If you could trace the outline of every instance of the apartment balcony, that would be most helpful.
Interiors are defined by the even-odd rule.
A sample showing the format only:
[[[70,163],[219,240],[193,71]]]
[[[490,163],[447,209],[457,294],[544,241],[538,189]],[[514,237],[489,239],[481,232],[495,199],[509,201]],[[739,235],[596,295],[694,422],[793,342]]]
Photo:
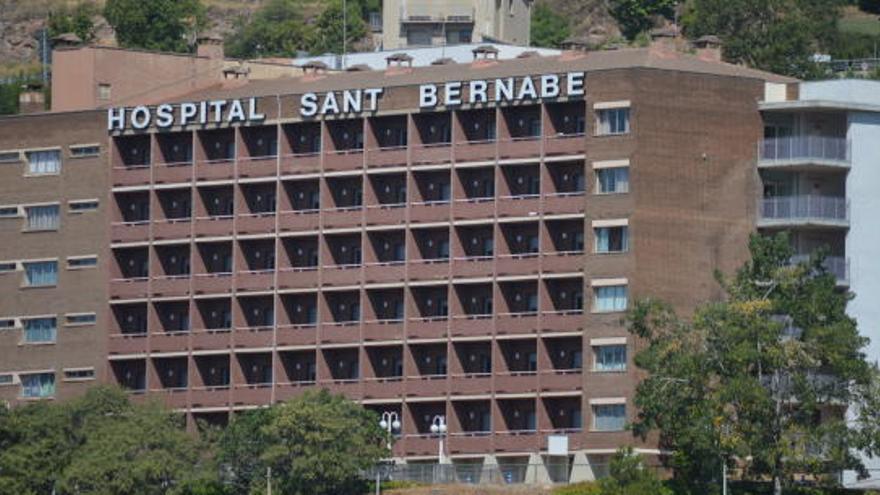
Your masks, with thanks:
[[[322,267],[322,285],[329,286],[347,286],[360,284],[363,272],[361,269],[363,265],[357,264],[347,264],[345,265],[330,265]]]
[[[166,352],[185,352],[189,350],[190,342],[190,335],[189,331],[175,331],[173,332],[167,332],[155,333],[150,336],[150,346],[151,352],[157,353]]]
[[[491,445],[491,432],[463,432],[459,433],[449,433],[447,439],[447,449],[449,454],[483,454],[488,450],[486,446]]]
[[[403,448],[406,454],[410,456],[437,456],[440,437],[430,434],[411,434],[404,437],[403,442]]]
[[[424,223],[447,222],[450,220],[450,201],[429,201],[427,202],[413,202],[410,206],[410,223]]]
[[[580,214],[584,212],[586,207],[585,194],[582,190],[576,192],[556,193],[544,194],[543,207],[545,215],[558,214]]]
[[[313,388],[315,385],[315,381],[297,381],[293,382],[280,382],[276,383],[276,394],[275,398],[276,402],[290,400],[302,394],[306,391]]]
[[[262,384],[240,384],[235,386],[232,392],[232,398],[234,405],[266,405],[271,402],[272,390],[272,383],[264,383]]]
[[[439,4],[425,1],[413,1],[411,0],[402,4],[400,8],[400,21],[405,24],[408,23],[442,23],[446,22],[461,23],[470,23],[474,22],[475,10],[470,2],[453,1]]]
[[[194,233],[196,237],[212,237],[231,236],[234,231],[234,217],[230,215],[228,216],[216,216],[196,217],[194,224]]]
[[[454,150],[454,154],[456,162],[494,161],[496,158],[496,140],[475,140],[471,141],[456,142]]]
[[[540,385],[543,392],[562,392],[581,391],[583,384],[583,373],[581,369],[570,369],[566,370],[557,370],[545,371],[540,374]]]
[[[320,225],[320,219],[319,210],[300,210],[296,211],[285,211],[280,213],[279,220],[279,230],[283,232],[296,232],[315,231],[319,229]]]
[[[496,259],[496,269],[498,276],[527,275],[536,275],[539,271],[539,255],[536,253],[525,253],[523,254],[512,254],[498,255]]]
[[[845,228],[849,226],[849,204],[847,199],[842,197],[805,195],[801,196],[782,196],[759,199],[758,210],[759,214],[758,227],[764,227],[782,228],[789,227],[834,227]]]
[[[155,166],[153,179],[155,184],[187,183],[193,180],[193,166],[191,162],[176,163],[160,164]]]
[[[185,296],[190,294],[191,279],[189,274],[184,275],[177,275],[153,277],[150,293],[155,297]]]
[[[149,395],[150,399],[157,401],[165,406],[166,408],[175,410],[186,409],[188,404],[188,390],[185,386],[180,388],[158,389],[150,390]]]
[[[485,336],[493,334],[495,326],[495,321],[492,314],[486,314],[484,315],[457,315],[452,318],[450,333],[452,337],[474,337]]]
[[[541,264],[543,272],[548,273],[566,273],[579,272],[583,270],[585,261],[585,255],[584,251],[561,251],[557,252],[546,252],[542,254]]]
[[[333,394],[341,394],[351,400],[360,400],[362,396],[362,387],[360,381],[357,379],[346,379],[344,380],[329,380],[325,382],[323,380],[320,384],[321,387],[326,389]]]
[[[317,344],[317,324],[294,324],[292,325],[282,325],[278,327],[276,334],[276,339],[278,347],[285,346],[312,346]]]
[[[147,297],[149,281],[149,278],[126,278],[111,280],[110,289],[110,295],[111,299],[138,299]]]
[[[114,222],[111,227],[111,242],[115,243],[138,242],[147,241],[149,238],[149,221],[139,221],[137,222]]]
[[[406,263],[403,261],[396,261],[392,262],[382,262],[370,263],[365,266],[364,279],[366,283],[386,283],[401,282],[405,280],[406,276]]]
[[[759,167],[766,168],[815,168],[820,167],[849,168],[851,161],[851,142],[844,137],[814,136],[801,135],[777,138],[766,138],[759,142]]]
[[[321,164],[321,154],[317,152],[300,153],[284,155],[281,159],[280,169],[282,175],[291,175],[317,173],[320,172]]]
[[[541,197],[537,194],[532,194],[528,195],[500,196],[497,205],[497,213],[499,217],[520,217],[537,216],[541,210]]]
[[[401,319],[390,319],[386,320],[380,320],[366,321],[363,326],[363,340],[366,342],[391,341],[399,341],[403,339],[404,329],[404,321]]]
[[[236,327],[232,333],[233,345],[236,348],[263,348],[272,347],[274,340],[273,326],[244,326],[242,327]]]
[[[452,396],[463,395],[485,395],[491,393],[492,387],[492,373],[467,373],[461,374],[450,375],[453,386],[451,392]]]
[[[217,294],[228,293],[232,291],[232,286],[233,280],[232,273],[201,273],[193,276],[192,285],[193,294]]]
[[[242,271],[238,272],[236,279],[236,288],[240,291],[264,291],[271,290],[274,286],[274,270],[269,269],[257,270]]]
[[[111,334],[108,347],[108,353],[111,355],[121,355],[146,354],[148,350],[148,341],[146,337],[146,333],[140,334]]]
[[[224,350],[232,348],[232,330],[228,329],[202,329],[192,331],[191,344],[193,351]]]
[[[543,446],[541,445],[543,438],[536,430],[516,430],[514,431],[503,431],[495,432],[494,437],[494,446],[496,452],[515,452],[519,453],[540,451]]]
[[[448,389],[447,375],[415,375],[406,377],[406,397],[416,397],[420,398],[446,396]]]
[[[372,167],[404,166],[407,162],[407,146],[395,146],[393,147],[387,147],[368,150],[366,154],[367,166]]]
[[[849,286],[850,276],[850,264],[848,258],[840,256],[828,256],[824,259],[823,266],[828,273],[834,276],[837,281],[838,285],[845,286]],[[792,257],[790,260],[792,264],[808,262],[810,258],[810,254],[800,254]]]
[[[500,335],[529,334],[537,333],[539,327],[538,312],[516,312],[514,313],[501,313],[496,316],[496,332]]]
[[[524,137],[517,137],[507,140],[499,142],[498,151],[498,160],[521,158],[532,158],[539,159],[541,154],[542,142],[540,136],[526,136]]]
[[[264,156],[260,157],[249,157],[239,158],[238,163],[238,176],[241,178],[275,177],[278,172],[278,161],[276,156]]]
[[[153,240],[186,239],[191,237],[192,229],[192,223],[190,218],[180,218],[178,219],[173,219],[155,220],[153,223]]]
[[[451,163],[452,157],[452,147],[451,143],[436,143],[432,144],[413,145],[410,159],[413,166],[426,165],[446,164]]]
[[[574,133],[572,134],[560,134],[552,136],[546,136],[544,140],[544,154],[547,156],[558,156],[581,155],[585,153],[586,143],[586,136],[582,133]]]
[[[232,180],[235,176],[235,159],[219,159],[217,160],[203,160],[196,163],[195,178],[197,182],[225,180]]]
[[[378,377],[374,378],[365,378],[363,381],[363,399],[398,399],[404,396],[404,383],[402,377],[387,377],[383,378]]]
[[[367,207],[366,214],[366,225],[401,225],[405,223],[407,214],[405,205],[371,205]]]
[[[425,281],[445,279],[449,277],[450,271],[450,264],[448,259],[436,259],[434,260],[414,260],[409,262],[408,276],[411,281]]]
[[[438,316],[434,317],[411,318],[408,322],[407,329],[407,337],[410,339],[444,339],[447,337],[449,322],[447,316]]]
[[[238,233],[243,235],[252,234],[260,234],[271,233],[275,231],[276,216],[274,212],[266,212],[264,213],[256,213],[242,214],[238,215],[236,227]]]
[[[360,342],[361,325],[359,321],[347,321],[345,322],[326,322],[321,325],[320,334],[320,344],[355,344]]]
[[[215,387],[193,387],[190,391],[190,400],[192,407],[197,408],[220,407],[228,407],[231,402],[231,390],[229,386],[217,386]]]
[[[568,310],[544,311],[541,315],[541,331],[547,333],[579,332],[583,329],[584,323],[584,315],[582,309],[572,309]]]
[[[347,150],[329,151],[324,152],[324,172],[353,171],[362,170],[364,165],[364,154],[362,149],[351,149]]]
[[[453,218],[456,220],[468,220],[494,218],[495,214],[495,197],[487,197],[485,198],[461,199],[455,200],[453,207]]]
[[[278,285],[279,289],[308,288],[313,288],[318,286],[319,273],[317,267],[294,267],[290,268],[283,268],[278,271]]]
[[[503,372],[495,374],[495,392],[500,394],[531,393],[536,393],[538,389],[538,376],[536,372],[523,371],[521,372]]]
[[[323,224],[325,229],[334,228],[346,228],[359,227],[363,219],[363,208],[358,205],[353,207],[344,207],[329,209],[324,212]]]
[[[460,278],[487,277],[493,276],[494,270],[494,256],[471,256],[467,257],[455,257],[452,264],[452,271],[453,277]]]
[[[149,184],[151,179],[151,167],[148,165],[135,165],[131,166],[115,166],[112,171],[111,178],[114,187],[122,187]]]

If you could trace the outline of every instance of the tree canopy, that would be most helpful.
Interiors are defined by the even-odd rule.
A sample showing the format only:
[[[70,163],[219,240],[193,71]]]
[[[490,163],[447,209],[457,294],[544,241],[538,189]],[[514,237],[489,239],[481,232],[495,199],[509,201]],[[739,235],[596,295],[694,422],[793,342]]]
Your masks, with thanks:
[[[69,33],[74,33],[85,42],[93,41],[95,37],[95,29],[93,18],[98,12],[94,4],[86,2],[81,2],[71,9],[64,5],[57,9],[49,12],[48,23],[49,37],[53,38],[62,34]]]
[[[868,340],[858,334],[855,321],[844,312],[850,295],[837,288],[835,278],[825,272],[821,253],[806,263],[793,265],[787,235],[769,238],[754,236],[750,242],[751,259],[730,279],[718,277],[726,293],[725,301],[705,304],[688,320],[681,319],[665,304],[653,300],[639,301],[628,317],[629,330],[647,343],[634,362],[649,374],[638,386],[635,401],[640,413],[633,430],[640,435],[659,429],[661,446],[672,452],[669,462],[686,491],[703,494],[717,491],[721,462],[741,468],[744,479],[773,479],[777,494],[798,475],[808,475],[822,482],[834,483],[834,474],[845,469],[863,469],[855,450],[877,453],[878,433],[876,371],[862,352]],[[846,404],[859,416],[855,423],[846,421]]]
[[[104,17],[115,30],[117,41],[121,47],[173,52],[187,52],[192,51],[198,31],[206,24],[206,11],[200,0],[107,0],[103,12]]]
[[[545,3],[538,3],[532,10],[530,41],[532,46],[554,48],[560,47],[563,41],[570,37],[570,26],[567,18],[553,10],[550,6]]]
[[[673,0],[610,0],[611,13],[618,22],[622,33],[630,40],[653,27],[657,17],[672,18],[677,1]]]

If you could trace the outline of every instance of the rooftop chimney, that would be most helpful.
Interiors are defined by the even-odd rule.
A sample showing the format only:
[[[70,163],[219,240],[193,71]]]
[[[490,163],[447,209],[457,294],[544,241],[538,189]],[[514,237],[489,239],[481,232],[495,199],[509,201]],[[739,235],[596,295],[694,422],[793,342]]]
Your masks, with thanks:
[[[45,95],[42,84],[38,83],[31,83],[22,85],[22,90],[19,96],[19,114],[29,114],[43,112],[46,110],[45,105]]]

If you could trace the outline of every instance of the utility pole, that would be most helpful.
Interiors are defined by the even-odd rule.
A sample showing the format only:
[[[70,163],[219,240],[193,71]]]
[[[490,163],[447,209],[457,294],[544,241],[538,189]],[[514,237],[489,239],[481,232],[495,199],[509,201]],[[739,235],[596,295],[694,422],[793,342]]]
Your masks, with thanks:
[[[267,495],[272,495],[271,474],[271,467],[267,467],[267,472],[266,476],[267,480]]]

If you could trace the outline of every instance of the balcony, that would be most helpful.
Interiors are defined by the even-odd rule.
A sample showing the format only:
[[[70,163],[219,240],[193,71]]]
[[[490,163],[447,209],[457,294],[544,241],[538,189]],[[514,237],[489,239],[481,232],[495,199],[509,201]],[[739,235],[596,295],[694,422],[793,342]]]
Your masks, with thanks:
[[[294,382],[280,382],[276,383],[276,401],[285,401],[296,397],[315,386],[314,381],[296,381]]]
[[[362,149],[347,149],[349,150],[328,151],[324,153],[324,172],[351,171],[363,170],[364,162],[364,154]]]
[[[437,456],[440,438],[431,434],[412,434],[406,436],[402,443],[406,454],[412,456]]]
[[[537,136],[526,136],[524,137],[518,137],[505,141],[499,143],[498,152],[498,156],[499,160],[519,158],[532,158],[539,159],[541,152],[541,138]]]
[[[465,220],[493,218],[495,214],[495,197],[487,197],[485,198],[461,199],[455,200],[453,211],[453,216],[455,220]]]
[[[232,347],[231,337],[232,333],[230,329],[202,329],[192,331],[191,346],[194,351],[201,350],[225,350]]]
[[[579,332],[583,329],[584,323],[583,309],[571,309],[569,310],[543,311],[541,316],[542,320],[541,328],[542,332],[552,333]]]
[[[536,333],[539,327],[537,312],[517,312],[513,313],[501,313],[496,316],[496,327],[498,335],[525,334],[531,334]]]
[[[231,292],[233,279],[231,273],[200,273],[193,276],[193,292],[196,294],[219,294]]]
[[[172,163],[157,165],[154,171],[154,182],[157,184],[183,183],[192,181],[193,175],[193,167],[191,162],[181,162],[179,163]]]
[[[452,265],[453,277],[461,278],[484,277],[492,277],[494,269],[494,260],[493,256],[470,256],[466,257],[456,257]]]
[[[345,228],[360,227],[363,217],[363,208],[359,206],[343,207],[327,210],[324,214],[324,228]]]
[[[173,219],[157,220],[153,222],[153,236],[154,240],[180,239],[185,239],[191,237],[192,225],[190,218],[180,218],[178,219]]]
[[[402,261],[396,261],[392,262],[383,262],[371,263],[366,265],[364,278],[366,283],[382,283],[401,282],[405,279],[406,273],[406,263]]]
[[[494,438],[495,451],[500,452],[515,452],[519,453],[526,452],[535,452],[540,450],[543,446],[541,445],[542,437],[534,430],[516,430],[514,431],[504,431],[496,432]]]
[[[274,334],[272,326],[258,326],[256,327],[236,327],[233,333],[233,344],[235,348],[265,348],[273,346]]]
[[[359,400],[361,397],[361,392],[362,388],[359,380],[355,379],[342,379],[338,380],[329,380],[320,384],[321,387],[326,389],[334,394],[341,394],[351,400]]]
[[[570,369],[566,370],[554,370],[542,372],[540,376],[540,383],[542,391],[549,392],[563,392],[580,391],[583,385],[583,374],[581,369]]]
[[[492,387],[492,373],[467,373],[465,374],[450,375],[452,386],[451,395],[483,395],[491,393]]]
[[[114,222],[111,227],[111,242],[116,243],[137,242],[149,240],[149,221],[138,221],[136,222]]]
[[[146,297],[148,290],[148,278],[125,278],[123,279],[115,279],[111,281],[110,292],[111,299],[137,299]]]
[[[522,217],[535,216],[539,214],[541,209],[541,204],[540,195],[536,194],[531,194],[527,195],[523,195],[503,196],[499,198],[497,209],[497,213],[499,217]]]
[[[196,237],[212,237],[231,236],[233,233],[233,216],[208,216],[206,217],[196,217],[194,227],[194,232]]]
[[[278,277],[278,289],[307,288],[318,287],[318,271],[317,267],[293,267],[291,268],[283,268],[279,270]]]
[[[216,160],[203,160],[196,163],[195,178],[197,182],[224,180],[230,180],[234,178],[235,172],[235,163],[234,159],[220,159]]]
[[[760,199],[758,204],[759,216],[758,227],[789,227],[793,226],[816,227],[841,227],[845,228],[849,226],[849,205],[847,199],[842,197],[805,195],[801,196],[783,196]]]
[[[265,213],[239,214],[237,224],[237,230],[239,234],[260,234],[271,233],[275,231],[276,218],[275,213],[267,212]]]
[[[187,331],[176,331],[172,332],[154,333],[150,338],[150,348],[152,352],[185,352],[189,349],[190,339],[190,333]]]
[[[403,339],[403,334],[404,324],[403,320],[392,319],[386,320],[377,320],[365,322],[363,328],[363,340],[366,342],[389,341],[398,341]]]
[[[585,144],[586,146],[585,134],[581,133],[573,133],[571,134],[561,134],[545,137],[544,144],[544,154],[547,156],[556,156],[581,155],[585,153]]]
[[[290,175],[316,173],[320,171],[321,158],[321,154],[317,152],[310,152],[308,153],[295,153],[282,156],[280,166],[282,175]]]
[[[407,146],[394,146],[367,150],[367,167],[378,167],[401,166],[406,165],[407,161]]]
[[[341,344],[358,343],[360,340],[360,321],[348,321],[346,322],[331,322],[322,324],[320,334],[320,342],[323,344]]]
[[[149,165],[134,165],[130,166],[117,166],[112,169],[112,182],[114,187],[119,187],[141,185],[149,184],[151,176],[151,169]]]
[[[314,324],[295,324],[291,325],[283,325],[278,327],[276,340],[278,346],[311,346],[316,344],[317,340],[317,326]]]
[[[264,270],[256,270],[242,271],[238,272],[237,281],[237,289],[240,291],[261,291],[272,290],[274,283],[274,270],[270,269]]]
[[[472,337],[487,336],[492,334],[495,326],[495,321],[492,314],[486,314],[484,315],[457,315],[453,317],[450,334],[454,337]]]
[[[448,452],[451,454],[481,454],[487,451],[488,444],[491,445],[490,440],[491,432],[468,432],[466,433],[450,433],[448,436]]]
[[[431,317],[413,318],[409,320],[407,328],[407,336],[411,339],[446,339],[449,325],[448,317],[444,316]]]
[[[277,156],[261,156],[259,157],[252,157],[240,158],[238,162],[238,175],[242,178],[271,177],[277,176]]]
[[[314,231],[319,229],[320,219],[319,210],[297,210],[295,211],[287,211],[281,212],[279,219],[279,230],[283,232],[295,232]]]
[[[496,144],[495,140],[474,140],[472,141],[465,141],[456,143],[455,148],[455,158],[456,162],[489,161],[495,160],[496,156]]]
[[[342,286],[357,285],[361,283],[362,273],[361,269],[362,265],[358,264],[348,264],[346,265],[334,265],[324,266],[322,270],[322,284],[329,286]]]
[[[525,275],[533,275],[538,273],[539,270],[538,253],[525,253],[523,254],[510,254],[500,255],[497,257],[496,268],[498,276]]]
[[[576,192],[558,193],[545,194],[543,203],[544,213],[548,215],[553,214],[579,214],[584,212],[586,204],[585,197],[585,193],[581,191]]]
[[[111,355],[120,355],[143,354],[147,353],[148,342],[146,338],[146,333],[138,334],[114,334],[110,336],[108,353]]]
[[[164,297],[175,296],[182,296],[189,295],[190,291],[190,275],[176,275],[156,277],[152,278],[151,293],[154,296]]]
[[[232,393],[233,401],[235,405],[265,405],[270,404],[272,392],[272,383],[266,383],[264,384],[258,384],[236,385]]]
[[[155,400],[162,404],[169,409],[183,409],[187,407],[188,390],[185,386],[180,388],[162,389],[158,389],[150,390],[149,397],[153,400]]]
[[[435,143],[433,144],[413,145],[412,150],[411,161],[413,166],[423,165],[446,164],[451,162],[452,158],[452,147],[450,143]]]
[[[193,408],[202,407],[228,407],[230,403],[230,388],[227,386],[218,386],[214,387],[193,387],[191,390],[191,403]]]
[[[410,212],[410,221],[413,223],[423,223],[448,222],[450,218],[450,201],[428,201],[426,202],[415,202],[411,203]]]
[[[811,136],[803,135],[777,138],[766,138],[759,142],[759,166],[768,168],[783,167],[787,168],[800,167],[822,167],[849,168],[851,160],[851,144],[845,137]]]
[[[450,264],[448,259],[442,258],[443,259],[423,260],[414,260],[409,263],[409,269],[408,276],[411,281],[425,281],[445,279],[449,277]]]
[[[849,259],[841,256],[828,256],[824,259],[823,266],[828,273],[834,276],[840,286],[848,286],[850,280]],[[801,254],[791,257],[790,262],[794,264],[809,262],[810,255],[806,254]]]
[[[585,259],[584,258],[584,251],[561,251],[557,252],[547,252],[543,253],[541,262],[542,270],[546,273],[564,273],[579,272],[583,271]]]
[[[368,378],[364,380],[363,387],[363,398],[368,399],[398,399],[404,395],[404,386],[402,377],[387,377],[383,378]]]
[[[406,222],[406,213],[405,204],[399,205],[372,205],[367,208],[366,215],[366,221],[367,225],[398,225]]]
[[[495,392],[507,394],[520,393],[535,393],[538,389],[538,375],[534,372],[509,372],[505,373],[497,373],[495,376]]]

